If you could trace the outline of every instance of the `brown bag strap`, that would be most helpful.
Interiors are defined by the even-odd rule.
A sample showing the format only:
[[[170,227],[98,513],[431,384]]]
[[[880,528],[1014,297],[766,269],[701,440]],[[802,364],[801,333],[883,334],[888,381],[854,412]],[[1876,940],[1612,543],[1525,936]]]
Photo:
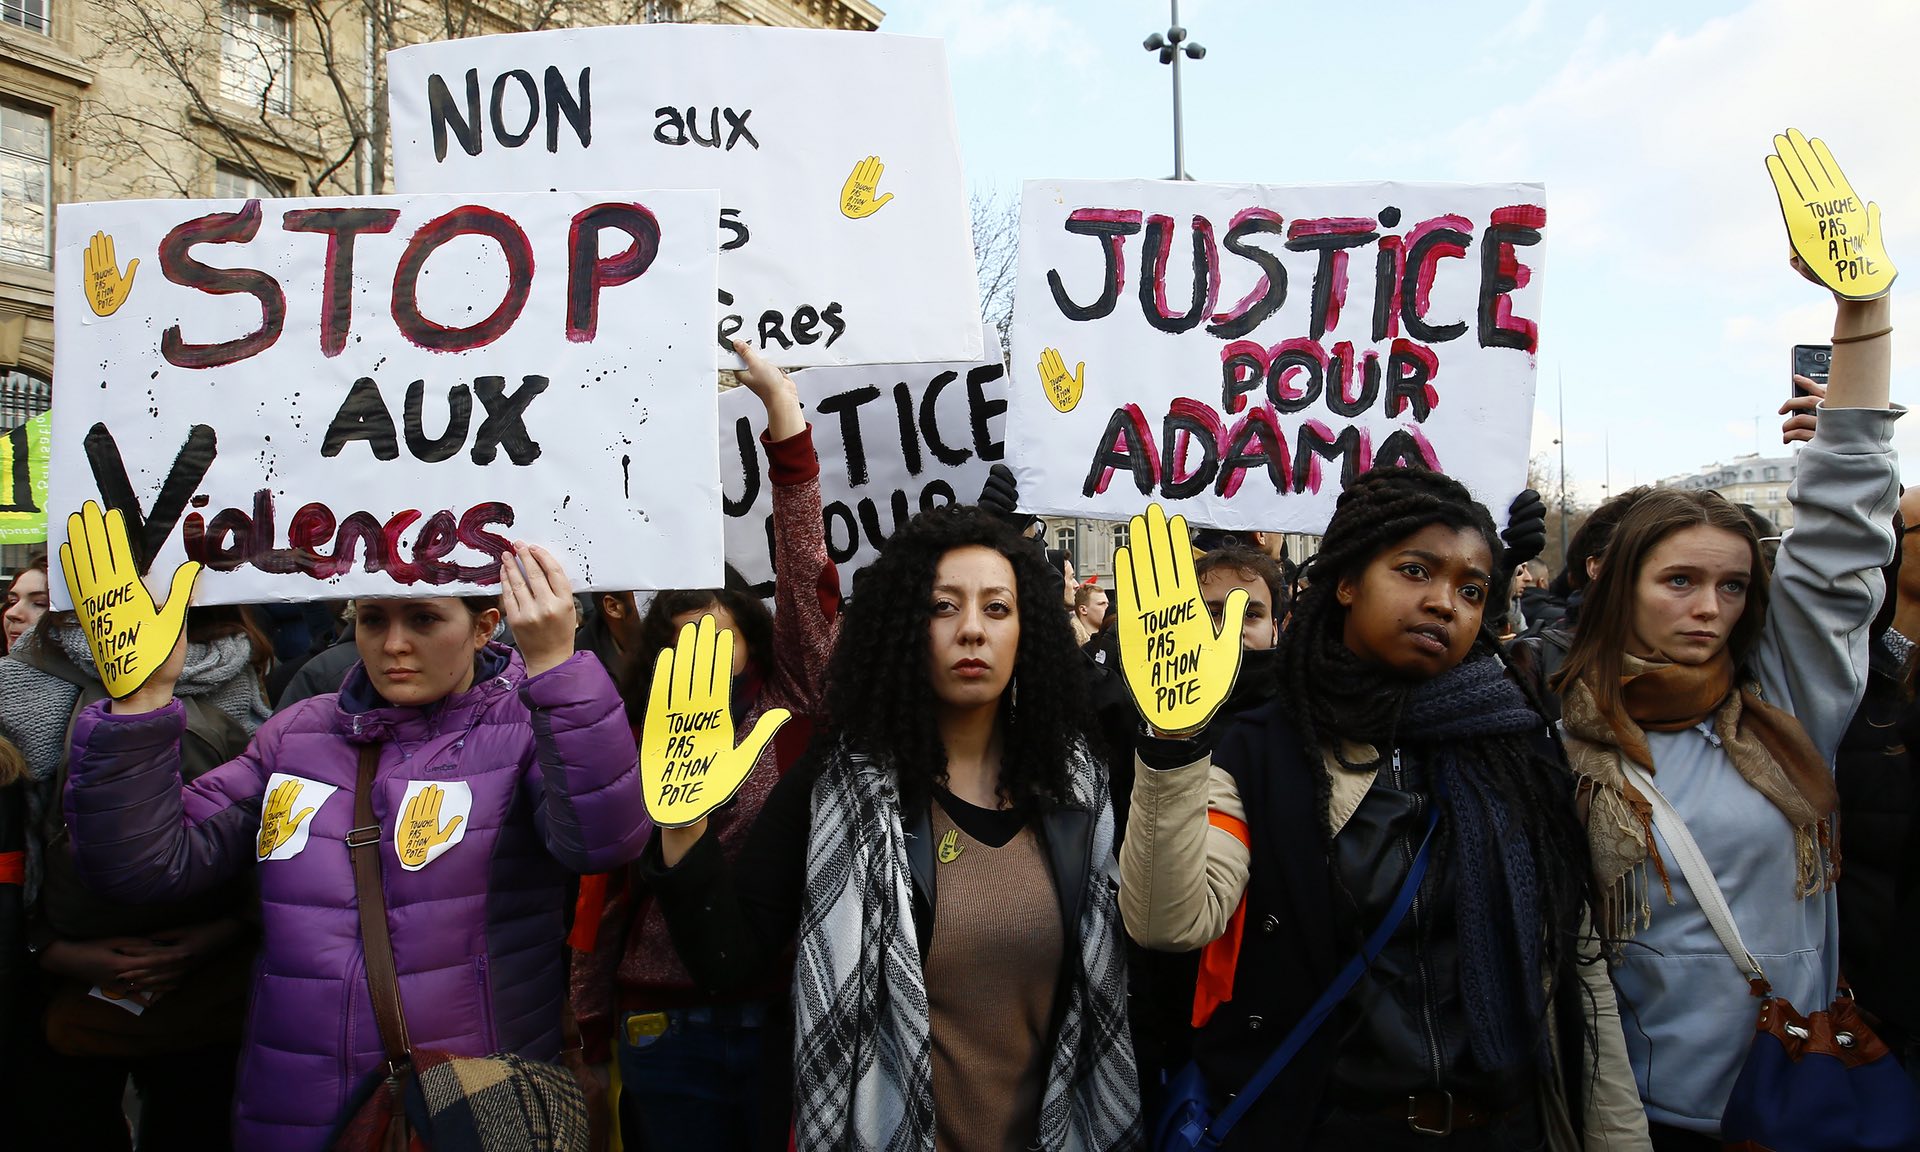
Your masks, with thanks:
[[[345,837],[353,869],[367,980],[374,1012],[391,1073],[395,1072],[410,1059],[410,1044],[400,999],[396,968],[386,914],[380,856],[381,831],[373,811],[372,796],[380,749],[378,744],[361,745],[353,815],[355,827]]]

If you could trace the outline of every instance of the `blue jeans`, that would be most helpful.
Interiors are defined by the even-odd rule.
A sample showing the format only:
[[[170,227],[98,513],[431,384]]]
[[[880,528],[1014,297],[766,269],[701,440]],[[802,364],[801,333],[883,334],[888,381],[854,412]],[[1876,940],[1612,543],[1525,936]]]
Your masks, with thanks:
[[[763,1086],[761,1080],[765,1005],[750,1003],[649,1013],[622,1013],[616,1038],[621,1071],[623,1140],[628,1148],[646,1152],[748,1152],[759,1130]],[[657,1016],[666,1017],[666,1028],[657,1035],[635,1034],[628,1022],[639,1018],[646,1032],[658,1027]]]

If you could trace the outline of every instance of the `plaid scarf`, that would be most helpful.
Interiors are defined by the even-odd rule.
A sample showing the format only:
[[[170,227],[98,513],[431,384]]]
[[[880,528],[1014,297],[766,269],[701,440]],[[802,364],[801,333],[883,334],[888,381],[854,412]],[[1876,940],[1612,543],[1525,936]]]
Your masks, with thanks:
[[[912,883],[893,774],[888,768],[843,748],[829,756],[813,792],[813,810],[794,984],[796,1027],[796,1148],[803,1152],[931,1152],[935,1143],[929,1008],[912,912]],[[1097,813],[1079,932],[1081,961],[1067,991],[1067,1006],[1054,1040],[1039,1120],[1039,1145],[1045,1149],[1087,1152],[1135,1148],[1140,1144],[1139,1095],[1126,1015],[1124,955],[1120,946],[1112,874],[1114,826],[1102,773],[1084,746],[1079,746],[1071,770],[1074,802]]]
[[[436,1152],[519,1152],[536,1149],[558,1152],[587,1152],[589,1145],[589,1115],[583,1092],[566,1068],[505,1053],[485,1058],[459,1058],[442,1052],[416,1051],[406,1101],[408,1119],[420,1143]]]

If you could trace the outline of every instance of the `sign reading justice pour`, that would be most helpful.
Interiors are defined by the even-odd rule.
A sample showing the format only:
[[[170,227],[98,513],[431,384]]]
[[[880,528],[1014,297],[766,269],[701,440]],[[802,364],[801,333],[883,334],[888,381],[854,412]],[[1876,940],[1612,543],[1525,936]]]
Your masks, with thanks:
[[[747,339],[769,360],[782,366],[975,360],[982,354],[971,234],[942,42],[868,33],[683,25],[645,25],[485,36],[408,47],[389,55],[395,182],[405,192],[526,191],[620,187],[719,189],[720,283],[711,331],[726,365],[737,363],[730,340]]]
[[[1424,464],[1461,480],[1498,516],[1524,485],[1533,400],[1546,214],[1541,186],[1380,184],[1279,187],[1140,182],[1037,182],[1024,187],[1007,427],[1024,507],[1036,512],[1123,518],[1154,502],[1197,523],[1229,528],[1317,532],[1326,527],[1345,477],[1381,464]]]
[[[90,498],[124,515],[134,567],[152,587],[187,560],[203,563],[197,603],[470,593],[497,590],[499,558],[515,538],[549,547],[580,589],[714,585],[721,574],[722,541],[709,300],[714,287],[714,193],[668,192],[94,203],[61,206],[56,266],[57,374],[69,398],[55,409],[49,504],[54,545],[66,539],[67,516]],[[52,595],[66,607],[67,581],[54,578]]]

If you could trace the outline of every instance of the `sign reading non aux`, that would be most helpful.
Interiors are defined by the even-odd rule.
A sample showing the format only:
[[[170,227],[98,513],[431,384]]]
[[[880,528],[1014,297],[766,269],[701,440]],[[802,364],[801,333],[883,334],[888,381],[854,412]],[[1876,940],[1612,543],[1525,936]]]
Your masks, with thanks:
[[[336,200],[106,202],[60,208],[57,371],[75,399],[55,412],[50,502],[55,544],[65,536],[65,516],[90,497],[124,512],[142,568],[166,573],[185,558],[205,564],[196,599],[212,603],[479,590],[497,587],[500,558],[514,538],[550,546],[582,587],[630,588],[703,583],[719,573],[718,478],[714,456],[686,446],[716,426],[708,384],[715,367],[704,297],[713,281],[712,193],[648,192],[608,198],[574,194],[391,197]]]
[[[735,363],[730,341],[744,339],[785,366],[955,361],[982,355],[971,233],[942,43],[935,40],[865,33],[688,25],[647,25],[466,38],[401,49],[389,57],[396,185],[408,192],[624,188],[718,188],[721,270],[711,331],[725,363]]]

